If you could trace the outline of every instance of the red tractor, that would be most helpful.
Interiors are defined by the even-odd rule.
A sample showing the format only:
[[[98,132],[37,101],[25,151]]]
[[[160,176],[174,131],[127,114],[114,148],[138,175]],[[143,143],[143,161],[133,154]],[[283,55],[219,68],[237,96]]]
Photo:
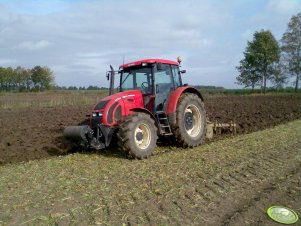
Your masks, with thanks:
[[[113,68],[107,74],[107,78],[110,79],[110,95],[106,97],[95,106],[90,115],[90,126],[75,126],[67,127],[64,131],[64,137],[77,141],[83,146],[98,149],[102,149],[109,146],[113,136],[117,136],[119,147],[123,150],[131,157],[141,159],[149,157],[156,146],[158,136],[170,136],[174,138],[177,143],[183,147],[194,147],[200,144],[206,133],[206,115],[202,95],[198,90],[186,84],[182,84],[181,74],[185,73],[185,70],[180,70],[180,58],[178,58],[178,62],[160,59],[147,59],[121,65],[118,71],[120,78],[119,92],[114,94],[114,82],[115,72]]]

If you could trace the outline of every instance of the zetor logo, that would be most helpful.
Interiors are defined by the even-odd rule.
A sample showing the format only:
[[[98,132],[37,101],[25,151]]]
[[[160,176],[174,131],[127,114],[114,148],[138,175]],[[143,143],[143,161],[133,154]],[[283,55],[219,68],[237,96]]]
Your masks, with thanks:
[[[129,94],[131,95],[126,95],[115,99],[115,102],[121,100],[121,99],[125,99],[129,97],[133,97],[136,95],[132,94]]]

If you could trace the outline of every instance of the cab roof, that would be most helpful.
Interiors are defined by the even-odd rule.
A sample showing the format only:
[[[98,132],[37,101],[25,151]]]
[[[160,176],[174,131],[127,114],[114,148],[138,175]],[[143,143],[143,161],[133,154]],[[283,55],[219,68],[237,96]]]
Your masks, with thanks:
[[[120,68],[127,68],[129,67],[141,65],[143,63],[160,63],[164,64],[179,65],[179,63],[175,61],[173,61],[162,59],[145,59],[143,60],[137,61],[121,65]]]

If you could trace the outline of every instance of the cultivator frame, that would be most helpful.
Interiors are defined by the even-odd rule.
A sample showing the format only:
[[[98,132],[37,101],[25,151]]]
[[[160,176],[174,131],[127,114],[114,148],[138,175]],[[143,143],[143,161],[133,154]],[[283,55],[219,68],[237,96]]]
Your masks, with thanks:
[[[237,124],[231,120],[230,123],[221,123],[216,121],[214,122],[207,121],[207,127],[206,136],[208,139],[212,139],[214,135],[214,134],[219,135],[224,134],[222,133],[227,133],[234,134],[234,136],[237,132]]]

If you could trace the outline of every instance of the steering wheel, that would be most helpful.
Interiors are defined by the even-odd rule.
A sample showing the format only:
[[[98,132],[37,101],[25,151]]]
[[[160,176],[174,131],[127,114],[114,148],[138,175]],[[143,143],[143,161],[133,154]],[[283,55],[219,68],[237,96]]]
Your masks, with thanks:
[[[141,88],[146,92],[149,90],[149,86],[148,82],[144,82],[141,84]]]

